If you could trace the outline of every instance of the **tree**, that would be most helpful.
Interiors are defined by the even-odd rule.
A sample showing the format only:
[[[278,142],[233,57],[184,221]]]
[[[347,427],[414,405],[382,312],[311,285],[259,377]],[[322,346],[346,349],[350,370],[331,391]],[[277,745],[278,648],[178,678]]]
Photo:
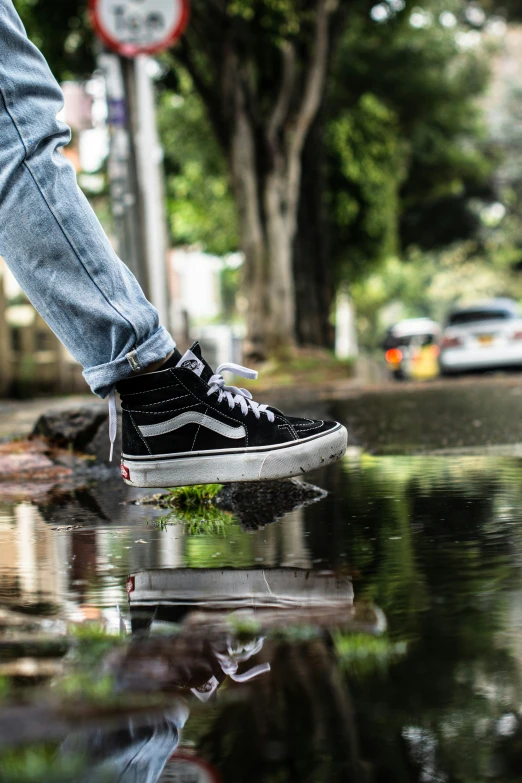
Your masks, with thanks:
[[[166,178],[167,210],[172,244],[200,244],[207,252],[221,256],[238,249],[237,220],[234,201],[230,191],[226,161],[214,136],[199,95],[195,92],[190,77],[179,65],[176,70],[178,85],[174,91],[162,89],[158,103],[158,125],[164,151],[164,166]]]
[[[293,262],[297,252],[307,252],[302,243],[295,247],[302,188],[302,153],[322,101],[330,43],[330,20],[337,0],[213,0],[193,0],[191,21],[186,35],[168,58],[172,64],[180,63],[187,69],[206,108],[215,135],[225,156],[239,219],[239,234],[246,261],[244,287],[249,303],[248,317],[249,353],[264,356],[270,351],[293,347],[296,340],[296,298],[294,270],[309,268],[298,290],[303,297],[316,287],[307,283],[325,272],[321,259],[304,266]],[[92,38],[86,26],[85,4],[78,0],[36,4],[31,0],[19,0],[18,5],[32,38],[40,45],[59,79],[83,72],[83,66],[93,62],[89,45]],[[169,89],[178,87],[178,76],[174,68],[166,73],[162,83]],[[320,236],[320,214],[313,217],[315,239]],[[300,218],[311,222],[305,210]]]
[[[236,229],[232,201],[237,211],[239,240],[246,259],[243,287],[248,301],[249,353],[260,357],[301,344],[332,345],[332,330],[329,319],[336,283],[353,282],[393,255],[403,256],[410,245],[432,250],[473,237],[480,227],[472,201],[491,199],[490,181],[492,165],[485,154],[476,99],[488,84],[483,54],[459,49],[458,34],[466,31],[466,0],[425,0],[420,21],[412,22],[419,9],[401,0],[385,0],[374,8],[364,0],[341,2],[335,13],[330,0],[192,0],[192,19],[184,39],[161,59],[167,66],[161,80],[160,121],[166,153],[168,205],[174,240],[203,243],[211,252],[227,252],[235,241]],[[83,0],[17,1],[30,34],[40,44],[59,78],[87,72],[93,65]],[[442,14],[451,14],[452,24],[442,24]]]
[[[402,253],[412,244],[424,249],[438,249],[475,236],[481,225],[472,207],[474,199],[492,200],[491,177],[493,167],[485,148],[485,130],[478,101],[488,85],[489,64],[484,48],[461,49],[458,38],[470,28],[464,16],[467,3],[426,0],[421,9],[398,3],[381,3],[379,22],[365,12],[351,15],[335,53],[326,108],[328,171],[329,229],[332,240],[332,255],[340,276],[352,281],[394,253]]]
[[[46,2],[39,0],[14,0],[14,4],[22,19],[29,37],[43,53],[56,77],[60,80],[86,78],[91,74],[95,67],[94,50],[94,35],[89,22],[86,0],[53,0]]]
[[[330,43],[330,18],[334,10],[333,0],[228,0],[217,0],[211,4],[203,0],[194,0],[190,28],[172,56],[188,70],[205,104],[214,130],[229,163],[232,187],[238,211],[241,246],[245,255],[245,292],[249,301],[247,354],[263,357],[270,352],[290,350],[296,343],[296,315],[293,261],[301,191],[303,149],[322,100]]]

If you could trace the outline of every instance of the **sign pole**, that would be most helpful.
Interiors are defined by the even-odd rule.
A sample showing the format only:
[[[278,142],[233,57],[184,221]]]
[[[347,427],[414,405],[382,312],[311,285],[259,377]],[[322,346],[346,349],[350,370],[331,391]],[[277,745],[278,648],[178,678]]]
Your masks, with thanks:
[[[147,271],[144,262],[145,256],[143,247],[142,224],[138,191],[138,177],[136,169],[136,155],[132,125],[133,106],[132,102],[134,69],[132,61],[110,52],[104,51],[98,55],[98,64],[104,75],[108,110],[108,124],[110,128],[110,147],[108,165],[111,205],[118,253],[138,280],[147,296],[148,292]]]
[[[170,326],[166,259],[167,251],[167,231],[163,179],[163,154],[157,131],[154,87],[150,73],[150,55],[164,50],[173,45],[184,32],[189,16],[189,0],[121,0],[115,5],[113,0],[89,0],[92,25],[104,45],[118,54],[119,70],[112,69],[116,76],[112,88],[107,87],[109,110],[111,115],[111,100],[120,101],[124,107],[125,121],[120,129],[113,129],[109,172],[111,180],[111,195],[117,231],[124,252],[120,252],[141,284],[146,294],[158,311],[160,320],[166,326]],[[111,89],[116,95],[111,97]]]
[[[135,138],[138,178],[143,216],[144,242],[148,271],[148,293],[151,303],[157,308],[161,324],[169,325],[169,310],[166,261],[167,249],[166,220],[164,208],[163,171],[163,152],[157,131],[156,112],[154,88],[150,73],[150,61],[147,55],[139,54],[134,59],[136,98],[137,133]]]

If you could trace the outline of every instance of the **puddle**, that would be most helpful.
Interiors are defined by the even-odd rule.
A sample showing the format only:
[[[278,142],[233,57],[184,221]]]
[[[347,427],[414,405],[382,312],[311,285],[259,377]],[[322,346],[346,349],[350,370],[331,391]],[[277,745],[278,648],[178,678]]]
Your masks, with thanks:
[[[522,461],[501,456],[381,457],[353,454],[351,458],[306,478],[329,493],[265,514],[273,498],[266,488],[264,503],[256,503],[249,492],[228,497],[223,523],[193,525],[172,511],[167,524],[160,524],[166,510],[133,503],[144,494],[112,482],[70,493],[35,494],[34,500],[0,502],[0,781],[168,781],[279,782],[516,780],[522,771]]]

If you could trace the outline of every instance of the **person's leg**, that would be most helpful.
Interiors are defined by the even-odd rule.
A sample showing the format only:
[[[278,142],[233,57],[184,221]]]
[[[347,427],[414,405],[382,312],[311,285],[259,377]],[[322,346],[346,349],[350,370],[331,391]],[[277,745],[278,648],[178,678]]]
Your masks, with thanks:
[[[59,149],[69,141],[70,130],[55,118],[62,107],[62,93],[40,52],[27,38],[22,24],[10,0],[0,0],[0,252],[29,299],[69,351],[84,366],[84,376],[94,392],[104,398],[115,383],[150,365],[154,367],[174,349],[174,343],[169,333],[159,324],[157,311],[147,300],[135,278],[114,252],[90,206],[78,187],[73,169]]]

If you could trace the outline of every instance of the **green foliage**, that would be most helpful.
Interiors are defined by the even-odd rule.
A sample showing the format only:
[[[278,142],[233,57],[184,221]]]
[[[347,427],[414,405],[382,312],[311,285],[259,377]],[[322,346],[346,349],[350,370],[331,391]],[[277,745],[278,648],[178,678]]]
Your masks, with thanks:
[[[110,652],[124,643],[124,639],[120,636],[109,632],[100,624],[95,622],[73,624],[68,628],[70,638],[72,642],[72,649],[68,657],[69,666],[66,672],[56,683],[56,690],[64,700],[84,700],[97,704],[116,703],[114,678],[107,674],[101,674],[93,679],[93,672],[101,668],[104,660]]]
[[[76,701],[79,700],[92,702],[96,704],[114,704],[115,684],[114,677],[107,675],[99,676],[93,679],[91,670],[86,670],[68,674],[59,680],[56,691],[62,698]]]
[[[86,0],[54,0],[47,2],[40,0],[15,0],[14,4],[23,21],[29,37],[44,54],[55,76],[60,80],[84,78],[89,77],[94,69],[94,36],[89,20]]]
[[[219,493],[223,486],[220,484],[205,484],[203,485],[196,485],[172,488],[168,490],[170,503],[179,508],[187,508],[200,506],[201,504],[211,502]]]
[[[251,636],[253,637],[261,633],[261,629],[259,621],[255,615],[246,613],[232,613],[229,619],[230,625],[233,630],[235,635],[240,636]]]
[[[231,18],[237,17],[246,22],[258,25],[270,34],[274,42],[279,43],[299,35],[303,21],[303,12],[306,7],[306,3],[289,0],[254,0],[231,0],[228,5],[228,13]]]
[[[361,345],[370,349],[379,347],[386,327],[390,322],[410,317],[426,316],[443,323],[449,311],[455,306],[494,296],[506,296],[522,298],[522,281],[513,267],[513,260],[519,254],[508,246],[504,247],[492,239],[484,247],[474,242],[457,243],[444,251],[421,252],[418,248],[411,248],[403,262],[396,257],[388,257],[379,267],[352,284],[351,291],[357,311],[358,327]]]
[[[182,524],[187,535],[226,535],[228,527],[234,519],[233,515],[218,508],[213,502],[223,487],[219,484],[208,484],[174,488],[168,490],[169,494],[157,496],[149,501],[163,508],[171,509],[168,514],[163,515],[155,519],[154,523],[159,529],[164,530],[171,524]]]
[[[158,121],[165,157],[165,168],[167,180],[167,198],[171,239],[175,245],[201,245],[204,250],[220,256],[238,249],[237,219],[235,205],[230,191],[226,162],[209,123],[202,100],[195,90],[188,74],[178,65],[174,65],[178,79],[177,91],[164,90],[159,101]]]
[[[71,625],[69,629],[70,638],[74,643],[74,659],[83,666],[88,667],[94,666],[100,663],[108,652],[123,643],[122,637],[108,632],[100,623],[94,622],[76,623]]]
[[[2,772],[1,777],[3,783],[39,783],[51,781],[55,783],[69,783],[73,780],[81,780],[82,774],[85,770],[85,759],[78,755],[68,754],[58,755],[56,746],[51,744],[40,744],[0,753],[0,768]]]
[[[220,290],[222,306],[222,317],[229,323],[237,317],[237,296],[241,289],[242,271],[241,266],[225,264],[220,273]]]
[[[215,536],[226,536],[228,532],[228,527],[234,518],[229,512],[225,512],[213,507],[205,507],[200,509],[195,508],[183,511],[173,511],[156,519],[155,522],[159,529],[164,530],[169,526],[173,524],[182,524],[184,531],[187,535],[196,536],[204,535]]]
[[[288,387],[302,384],[308,386],[318,385],[318,386],[352,377],[354,369],[354,359],[338,359],[331,353],[322,349],[301,349],[290,358],[286,357],[276,357],[263,364],[260,368],[260,376],[258,380],[248,380],[241,379],[241,384],[252,392],[257,399],[260,393],[271,390],[277,387]]]
[[[11,682],[10,678],[4,676],[0,676],[0,703],[9,697],[11,689]]]
[[[329,123],[327,134],[330,152],[338,161],[331,174],[331,188],[328,195],[329,210],[335,222],[336,243],[346,243],[351,273],[357,263],[363,265],[370,259],[380,259],[396,252],[398,239],[399,189],[405,174],[405,145],[400,141],[397,118],[394,112],[372,93],[366,93],[359,98],[352,109],[342,109]]]
[[[499,718],[512,710],[510,703],[519,703],[521,685],[515,646],[512,641],[512,611],[508,597],[513,577],[512,540],[501,510],[510,507],[515,531],[520,516],[513,492],[518,494],[520,468],[516,461],[482,458],[393,458],[365,457],[347,488],[350,514],[360,521],[336,543],[352,553],[355,535],[371,545],[371,557],[364,565],[365,576],[358,585],[358,593],[383,607],[388,621],[389,638],[399,645],[399,655],[387,661],[384,649],[378,649],[385,636],[368,642],[368,667],[357,668],[357,653],[353,671],[343,666],[353,699],[361,745],[375,750],[375,737],[379,738],[373,777],[384,780],[408,780],[415,753],[430,746],[434,777],[463,781],[485,780],[492,765],[506,760],[497,751]],[[407,757],[396,741],[409,736]],[[520,741],[518,733],[508,740],[517,747]],[[366,661],[364,639],[360,656]],[[345,647],[352,655],[350,637]],[[381,652],[387,673],[379,663]],[[473,742],[480,744],[480,749],[473,751]],[[517,779],[505,773],[503,780]],[[354,563],[361,562],[355,552]],[[377,642],[373,659],[372,645]]]
[[[334,646],[339,659],[339,666],[345,673],[359,678],[377,673],[385,674],[392,663],[406,653],[407,647],[406,642],[391,642],[387,636],[375,636],[367,634],[348,634],[336,633],[334,637]]]
[[[492,173],[499,164],[498,150],[487,143],[478,101],[488,84],[488,52],[485,47],[462,49],[458,36],[468,29],[465,0],[426,0],[421,9],[428,23],[414,26],[410,17],[419,10],[411,1],[401,10],[389,11],[386,21],[375,21],[366,2],[341,3],[333,24],[332,50],[323,109],[313,141],[315,159],[326,163],[306,180],[309,191],[322,190],[324,209],[303,210],[303,216],[315,215],[319,225],[316,234],[328,236],[328,258],[339,282],[353,284],[353,296],[360,310],[363,345],[378,343],[378,309],[400,300],[404,315],[434,315],[447,300],[430,297],[444,279],[459,291],[504,290],[512,280],[506,267],[521,261],[520,183],[511,179],[500,195],[509,212],[501,226],[486,234],[479,207],[493,198]],[[165,153],[166,189],[171,240],[175,244],[199,245],[208,252],[223,255],[239,248],[236,206],[231,192],[228,153],[234,125],[223,93],[225,82],[222,41],[226,38],[255,105],[249,106],[256,134],[263,134],[281,79],[281,47],[292,41],[296,52],[296,83],[303,84],[312,39],[315,2],[308,0],[228,0],[221,4],[193,0],[191,23],[181,44],[160,58],[166,67],[159,81],[159,126]],[[94,69],[93,42],[84,0],[17,0],[16,5],[32,39],[41,47],[58,79],[83,77]],[[227,312],[232,312],[240,272],[228,269],[221,277]],[[270,164],[270,155],[260,144],[257,165],[260,179]],[[442,25],[441,13],[454,13],[455,26]],[[513,95],[514,119],[520,96]],[[383,264],[380,280],[372,273]],[[316,283],[312,264],[310,288]],[[481,243],[472,250],[469,240]]]
[[[430,15],[430,23],[421,28],[410,25],[411,5],[381,23],[374,22],[366,11],[351,13],[334,59],[326,105],[329,164],[328,199],[333,252],[341,276],[352,280],[397,250],[415,244],[425,248],[441,247],[474,235],[480,226],[471,206],[472,197],[485,194],[493,165],[483,151],[484,130],[476,98],[484,92],[488,81],[488,64],[485,50],[464,52],[459,48],[457,36],[464,26],[444,27],[438,17],[445,10],[459,15],[464,3],[449,4],[428,0],[422,11]]]

